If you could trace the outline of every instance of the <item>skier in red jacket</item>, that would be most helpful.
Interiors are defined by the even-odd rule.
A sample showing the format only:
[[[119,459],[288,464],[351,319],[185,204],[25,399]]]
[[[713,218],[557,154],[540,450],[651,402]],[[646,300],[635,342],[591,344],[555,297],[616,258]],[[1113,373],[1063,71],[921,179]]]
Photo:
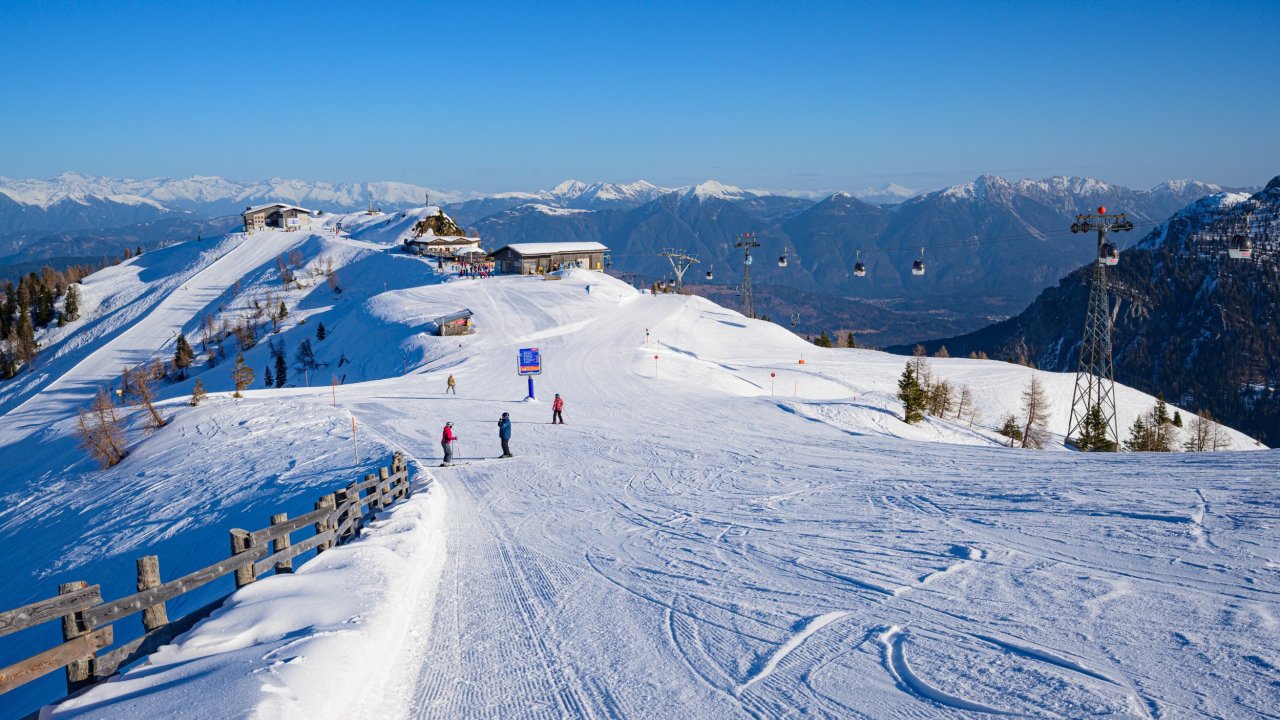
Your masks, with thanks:
[[[556,393],[552,406],[553,412],[553,417],[552,424],[564,424],[562,413],[564,406],[564,401],[558,393]]]
[[[441,466],[443,467],[452,465],[453,445],[457,438],[452,429],[453,425],[451,421],[446,423],[443,431],[441,444],[443,448],[444,456]]]

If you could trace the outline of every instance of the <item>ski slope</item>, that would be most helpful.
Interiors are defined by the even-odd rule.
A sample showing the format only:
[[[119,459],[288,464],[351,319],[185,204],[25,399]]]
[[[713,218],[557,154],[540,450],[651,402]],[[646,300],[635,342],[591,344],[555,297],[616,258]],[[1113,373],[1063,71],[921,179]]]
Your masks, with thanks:
[[[271,239],[340,258],[345,291],[335,296],[321,284],[291,295],[297,320],[280,334],[293,348],[321,320],[334,331],[318,354],[349,373],[332,406],[329,385],[252,391],[239,403],[223,395],[192,411],[181,404],[190,384],[169,389],[174,423],[142,440],[123,464],[99,476],[63,448],[49,468],[71,467],[84,496],[71,514],[40,498],[12,504],[29,486],[7,493],[0,537],[24,544],[10,577],[46,572],[49,550],[79,548],[65,573],[110,568],[154,548],[207,536],[222,546],[231,518],[266,514],[279,494],[301,497],[354,474],[342,422],[356,417],[371,456],[398,447],[414,458],[419,495],[380,517],[364,539],[236,594],[222,610],[144,665],[52,710],[52,717],[469,717],[473,718],[634,717],[1266,717],[1280,705],[1280,562],[1276,452],[1092,455],[1007,449],[996,432],[1033,370],[996,361],[932,360],[935,375],[972,385],[982,420],[904,425],[894,393],[905,359],[870,351],[817,349],[783,330],[693,297],[643,295],[599,273],[577,271],[555,281],[521,277],[455,281],[390,249],[408,218],[356,216],[344,223],[350,234]],[[475,311],[476,335],[431,338],[429,318],[464,306]],[[525,401],[514,352],[532,345],[544,351],[537,401]],[[1052,402],[1051,430],[1065,429],[1073,377],[1040,372]],[[438,469],[440,428],[449,419],[460,436],[460,465]],[[513,414],[515,459],[499,461],[495,422],[503,411]],[[1151,406],[1151,397],[1118,387],[1121,426]],[[157,512],[165,519],[120,551],[104,540],[130,538]],[[248,256],[234,262],[249,293],[260,271]],[[567,425],[548,425],[554,392],[565,396]],[[229,390],[222,365],[203,374],[213,390]],[[190,310],[156,305],[166,328]],[[192,471],[203,480],[197,500],[181,487]],[[20,439],[0,449],[11,456],[32,446]],[[50,529],[27,547],[37,517]],[[262,346],[247,354],[255,368],[267,362]],[[458,380],[458,396],[442,394],[449,373]],[[314,471],[289,466],[315,457]],[[128,493],[131,506],[105,502]]]

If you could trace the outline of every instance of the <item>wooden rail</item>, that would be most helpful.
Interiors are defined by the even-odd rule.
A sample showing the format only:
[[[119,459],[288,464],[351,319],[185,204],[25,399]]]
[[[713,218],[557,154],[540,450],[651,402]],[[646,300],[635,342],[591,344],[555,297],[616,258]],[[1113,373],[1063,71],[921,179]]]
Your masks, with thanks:
[[[0,695],[60,668],[66,668],[68,694],[101,681],[166,644],[217,609],[226,595],[171,622],[164,603],[233,572],[237,590],[273,569],[276,574],[293,572],[293,558],[312,550],[319,553],[357,537],[368,513],[387,507],[411,495],[406,459],[397,451],[390,466],[317,500],[313,511],[291,519],[285,514],[273,514],[267,527],[253,531],[231,529],[231,557],[167,582],[161,582],[158,556],[145,556],[137,561],[137,593],[103,603],[100,586],[77,581],[60,585],[58,596],[0,613],[0,637],[51,621],[62,620],[64,642],[0,670]],[[144,634],[104,653],[97,654],[114,643],[114,622],[141,612]],[[310,527],[313,535],[295,544],[290,535]]]

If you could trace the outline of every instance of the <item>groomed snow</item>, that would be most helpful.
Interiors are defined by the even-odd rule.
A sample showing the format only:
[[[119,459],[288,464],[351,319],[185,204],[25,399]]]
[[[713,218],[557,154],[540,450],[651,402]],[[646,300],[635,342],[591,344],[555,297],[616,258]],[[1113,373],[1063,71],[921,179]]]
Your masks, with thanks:
[[[265,578],[152,660],[58,708],[53,717],[689,717],[956,717],[979,712],[1045,717],[1255,717],[1275,712],[1280,640],[1279,454],[1270,452],[1091,455],[1003,448],[995,432],[1034,370],[996,361],[932,360],[934,375],[970,384],[983,416],[974,426],[949,420],[902,424],[894,393],[905,359],[871,351],[818,349],[782,329],[693,297],[642,295],[602,273],[572,270],[553,283],[532,276],[454,280],[392,247],[404,217],[340,218],[357,236],[277,232],[250,238],[337,258],[344,291],[335,297],[323,282],[291,293],[291,324],[282,335],[292,348],[322,320],[333,333],[319,348],[332,373],[341,353],[347,378],[332,408],[329,387],[255,391],[238,404],[223,396],[194,412],[182,409],[179,385],[168,408],[182,419],[139,442],[135,456],[103,477],[86,469],[64,445],[54,460],[26,461],[25,476],[38,480],[69,466],[84,498],[77,511],[92,521],[111,494],[140,493],[140,510],[118,509],[112,527],[181,501],[184,429],[214,423],[242,441],[199,440],[209,470],[224,447],[229,470],[202,472],[218,508],[271,510],[271,487],[232,492],[252,469],[342,451],[341,420],[355,416],[373,454],[400,447],[416,462],[419,496],[385,515],[363,540],[319,557],[292,577]],[[26,480],[6,497],[0,528],[6,543],[24,542],[7,576],[26,579],[46,566],[49,551],[21,540],[52,509],[47,498],[14,511],[15,498],[34,496]],[[460,306],[475,310],[476,335],[428,337],[429,318]],[[525,401],[515,350],[533,345],[544,352],[537,401]],[[1051,430],[1064,430],[1073,377],[1039,372],[1052,401]],[[462,464],[439,469],[439,431],[446,419],[456,423]],[[515,418],[514,459],[497,461],[496,418],[505,410]],[[1155,400],[1128,388],[1117,388],[1123,427]],[[25,412],[69,417],[59,394],[40,395]],[[189,531],[225,544],[225,523],[197,516]],[[157,299],[149,306],[170,328],[186,311]],[[66,521],[52,525],[67,546],[93,543]],[[273,271],[245,260],[243,295]],[[550,425],[550,395],[565,396],[567,425]],[[96,352],[123,352],[126,333],[94,340]],[[338,462],[326,459],[316,485],[340,484]],[[6,460],[33,446],[20,437],[0,446]],[[458,379],[458,396],[442,394],[449,373]],[[254,368],[267,364],[262,347],[251,352]],[[211,384],[227,372],[223,365],[203,374]],[[171,477],[163,492],[145,479]],[[1237,449],[1253,444],[1232,432]]]

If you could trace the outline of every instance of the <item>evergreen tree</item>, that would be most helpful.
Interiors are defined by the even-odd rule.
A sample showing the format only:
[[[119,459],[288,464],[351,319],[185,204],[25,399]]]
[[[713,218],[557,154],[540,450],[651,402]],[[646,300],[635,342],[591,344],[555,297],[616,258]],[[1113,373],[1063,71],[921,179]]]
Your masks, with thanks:
[[[1079,450],[1087,452],[1110,452],[1115,450],[1115,442],[1108,438],[1108,426],[1102,414],[1100,405],[1095,404],[1089,409],[1082,426],[1081,434],[1076,443]]]
[[[926,402],[926,395],[925,391],[918,381],[915,370],[911,362],[908,362],[899,381],[899,389],[898,398],[904,403],[904,421],[908,423],[917,423],[923,419]]]
[[[824,329],[818,338],[814,340],[814,344],[821,347],[832,348],[832,340]]]
[[[232,377],[235,387],[234,398],[243,398],[242,391],[249,388],[253,384],[254,378],[254,371],[244,363],[243,353],[238,353],[235,363],[235,367],[232,372]]]
[[[272,375],[270,365],[264,369],[263,382],[265,388],[271,388],[275,386],[275,380]]]
[[[287,381],[287,373],[288,367],[282,343],[280,352],[275,353],[275,387],[279,388],[284,387]]]
[[[852,331],[849,331],[847,334],[845,346],[851,349],[856,349],[858,346],[856,342],[855,337]]]
[[[1180,412],[1175,410],[1172,420],[1172,424],[1176,427],[1181,428],[1183,427],[1183,422],[1181,417]]]
[[[194,361],[194,351],[184,335],[179,334],[173,362],[175,368],[181,377],[186,377],[186,370]]]
[[[198,406],[200,402],[204,399],[207,393],[204,385],[202,379],[197,378],[193,386],[193,391],[190,403],[191,406]]]
[[[1006,419],[999,431],[999,433],[1009,439],[1009,447],[1014,447],[1014,442],[1022,440],[1022,431],[1015,416],[1011,414]]]
[[[1149,451],[1152,447],[1152,442],[1151,431],[1141,417],[1135,419],[1134,423],[1131,427],[1129,439],[1125,441],[1125,449],[1131,451]]]
[[[281,320],[285,319],[289,314],[287,307],[284,301],[282,300],[279,305],[277,313],[277,317]]]
[[[315,358],[314,353],[309,339],[304,339],[299,345],[295,355],[295,366],[301,370],[310,371],[320,366]]]
[[[20,310],[20,314],[16,328],[17,334],[16,357],[19,364],[27,363],[36,357],[38,347],[34,335],[34,329],[29,312]]]
[[[1170,428],[1172,424],[1164,398],[1163,391],[1157,394],[1157,401],[1152,413],[1150,427],[1152,434],[1152,450],[1159,452],[1171,452]]]
[[[317,328],[316,335],[317,340],[322,342],[326,339],[327,331],[323,323],[324,322],[320,322]]]

